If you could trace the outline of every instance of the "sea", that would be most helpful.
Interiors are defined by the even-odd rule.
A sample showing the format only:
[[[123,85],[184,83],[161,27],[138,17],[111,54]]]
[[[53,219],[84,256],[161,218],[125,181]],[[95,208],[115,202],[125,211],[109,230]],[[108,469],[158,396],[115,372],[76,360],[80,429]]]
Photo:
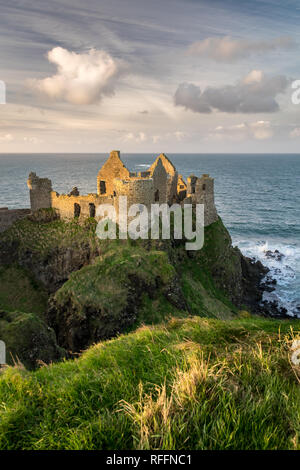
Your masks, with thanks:
[[[270,268],[270,273],[277,282],[275,291],[271,293],[264,293],[266,300],[274,300],[287,309],[289,316],[300,316],[300,154],[167,154],[179,172],[185,178],[192,173],[198,175],[209,173],[215,180],[215,199],[218,212],[231,235],[234,245],[238,246],[244,254],[257,259]],[[38,176],[51,178],[55,191],[66,194],[76,185],[82,193],[96,192],[96,181],[97,173],[109,154],[0,154],[0,207],[17,208],[25,208],[30,206],[28,189],[26,183],[29,172],[34,171]],[[152,154],[122,154],[122,158],[127,167],[133,171],[141,171],[149,167],[157,155]],[[276,249],[281,256],[272,256]]]

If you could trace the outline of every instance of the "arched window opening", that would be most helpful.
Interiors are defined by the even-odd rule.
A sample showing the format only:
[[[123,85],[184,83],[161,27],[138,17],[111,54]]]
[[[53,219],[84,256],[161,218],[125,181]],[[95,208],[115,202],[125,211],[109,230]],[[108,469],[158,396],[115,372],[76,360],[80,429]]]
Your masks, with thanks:
[[[158,202],[159,200],[159,190],[156,190],[155,195],[155,202]]]
[[[74,203],[74,217],[78,217],[80,216],[81,208],[79,204],[78,203]]]
[[[106,192],[106,182],[103,180],[101,180],[100,183],[100,194],[105,194]]]
[[[89,203],[89,216],[91,217],[95,217],[96,211],[94,203]]]

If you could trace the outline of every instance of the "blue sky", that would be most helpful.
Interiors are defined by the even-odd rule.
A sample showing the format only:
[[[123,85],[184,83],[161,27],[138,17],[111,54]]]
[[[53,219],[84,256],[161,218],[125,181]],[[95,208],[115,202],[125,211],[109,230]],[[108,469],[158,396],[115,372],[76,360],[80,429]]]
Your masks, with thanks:
[[[259,1],[99,0],[23,1],[0,1],[0,77],[7,85],[7,104],[0,106],[0,152],[106,152],[115,147],[125,152],[298,152],[300,140],[300,106],[291,103],[291,82],[300,77],[300,4],[296,1]]]

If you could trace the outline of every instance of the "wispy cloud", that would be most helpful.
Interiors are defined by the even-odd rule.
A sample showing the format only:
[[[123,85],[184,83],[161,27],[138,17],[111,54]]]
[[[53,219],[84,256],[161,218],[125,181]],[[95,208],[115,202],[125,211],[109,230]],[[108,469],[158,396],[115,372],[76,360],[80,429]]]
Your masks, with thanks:
[[[136,134],[131,132],[126,134],[124,137],[124,142],[134,142],[139,143],[144,142],[147,140],[147,136],[145,132],[144,132],[141,131]]]
[[[289,136],[292,138],[299,138],[300,136],[300,128],[298,127],[296,128],[294,128],[291,132],[290,130]]]
[[[209,37],[200,41],[194,42],[188,49],[188,53],[195,56],[204,57],[217,61],[227,62],[231,62],[249,57],[252,54],[256,54],[271,51],[282,48],[290,48],[295,46],[294,41],[289,37],[281,37],[269,40],[265,40],[257,41],[241,39],[234,39],[229,36],[225,36],[223,37]]]
[[[12,134],[7,134],[3,135],[0,135],[0,144],[1,142],[5,143],[12,142],[14,140],[14,136],[13,138]]]
[[[261,121],[249,122],[245,122],[229,126],[217,126],[213,131],[209,133],[207,139],[212,140],[220,141],[225,140],[237,142],[249,139],[264,140],[269,139],[273,136],[274,132],[270,121],[259,120]]]

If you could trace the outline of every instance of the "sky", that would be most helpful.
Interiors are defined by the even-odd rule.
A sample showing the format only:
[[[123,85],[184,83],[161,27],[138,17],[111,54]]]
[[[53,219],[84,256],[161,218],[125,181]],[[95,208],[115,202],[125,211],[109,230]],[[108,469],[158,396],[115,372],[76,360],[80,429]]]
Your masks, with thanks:
[[[186,153],[227,152],[259,153],[270,152],[300,152],[300,105],[292,100],[298,88],[292,88],[294,81],[300,79],[300,3],[296,0],[222,0],[50,0],[0,0],[0,79],[6,86],[6,104],[0,104],[0,153],[64,152],[97,153],[118,149],[122,152]]]

